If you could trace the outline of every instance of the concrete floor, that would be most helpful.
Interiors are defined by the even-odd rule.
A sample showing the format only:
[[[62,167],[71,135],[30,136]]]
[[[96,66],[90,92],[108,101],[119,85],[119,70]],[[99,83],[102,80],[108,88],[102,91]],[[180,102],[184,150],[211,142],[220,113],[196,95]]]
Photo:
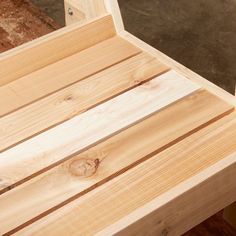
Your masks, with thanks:
[[[45,13],[53,19],[59,24],[62,26],[66,25],[65,24],[64,9],[64,0],[29,0],[32,2],[37,6],[41,8]]]
[[[236,82],[236,68],[235,64],[236,58],[236,0],[197,0],[193,1],[185,0],[180,0],[176,1],[170,0],[119,0],[126,29],[135,35],[186,66],[199,74],[230,92],[233,93]],[[63,7],[63,0],[31,0],[36,4],[42,8],[46,13],[62,25],[64,24]]]

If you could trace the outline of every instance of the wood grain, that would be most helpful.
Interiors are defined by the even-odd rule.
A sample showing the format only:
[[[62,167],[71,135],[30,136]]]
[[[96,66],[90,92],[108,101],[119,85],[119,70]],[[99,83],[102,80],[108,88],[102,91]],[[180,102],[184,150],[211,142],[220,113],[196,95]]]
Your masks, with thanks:
[[[115,36],[115,31],[112,17],[110,15],[97,19],[96,19],[83,25],[78,24],[72,25],[74,26],[64,28],[38,39],[9,51],[0,55],[0,86],[4,85],[21,77],[33,72],[50,64],[72,55],[80,51],[90,47],[98,43]]]
[[[145,53],[140,54],[122,62],[97,74],[66,88],[21,109],[1,118],[0,121],[0,152],[41,132],[47,129],[73,117],[101,103],[146,81],[168,70],[168,68],[157,60]],[[75,72],[72,72],[71,77],[75,76]],[[70,77],[69,72],[66,76]]]
[[[112,235],[112,233],[119,232],[126,224],[130,225],[133,219],[138,214],[134,213],[129,220],[129,214],[146,204],[164,193],[225,158],[236,152],[236,114],[234,113],[197,132],[178,143],[167,149],[105,184],[82,197],[68,204],[62,208],[34,223],[24,230],[19,232],[19,235],[61,235],[65,234],[70,235],[94,235],[100,231],[126,216],[125,220],[122,224],[118,224],[119,228],[111,226],[110,230],[102,232],[100,235]],[[178,217],[172,215],[168,218],[169,211],[165,209],[163,217],[157,218],[160,222],[155,228],[136,227],[132,227],[132,231],[122,235],[145,235],[148,229],[154,229],[157,235],[161,234],[166,228],[169,235],[176,235],[174,226],[178,221]],[[215,198],[216,194],[210,194],[209,190],[213,188],[211,184],[205,191]],[[174,204],[170,212],[176,212],[174,209],[179,209],[178,204]],[[214,178],[220,184],[222,179]],[[182,216],[181,212],[177,211],[177,215]],[[231,159],[235,161],[235,154]],[[212,206],[214,203],[207,202]],[[229,177],[233,175],[231,171]],[[191,205],[190,206],[185,209],[190,209]],[[158,205],[154,208],[157,210]],[[158,203],[164,207],[165,205]]]
[[[75,156],[60,165],[29,181],[9,192],[0,196],[0,207],[1,211],[0,216],[1,228],[0,233],[5,233],[22,225],[26,222],[32,222],[32,219],[39,215],[43,215],[51,208],[61,204],[71,198],[78,197],[82,195],[114,177],[151,156],[152,153],[158,153],[199,129],[218,119],[230,111],[231,107],[213,95],[205,91],[200,91],[190,97],[182,100],[132,127],[91,148],[85,152]],[[83,164],[86,162],[89,164],[86,170]],[[208,106],[205,105],[205,101],[208,101]],[[17,218],[13,215],[19,215]],[[19,204],[22,207],[18,208]]]
[[[118,37],[114,37],[87,49],[73,55],[65,59],[32,73],[4,86],[0,87],[0,93],[1,97],[0,102],[0,117],[35,101],[52,93],[81,80],[100,71],[137,54],[141,51],[140,50]]]
[[[173,71],[170,71],[144,84],[106,102],[74,118],[31,139],[0,154],[0,172],[3,183],[0,188],[1,192],[6,191],[41,171],[71,155],[77,152],[82,151],[99,142],[144,119],[167,106],[193,93],[199,89],[199,86],[182,77]]]
[[[212,165],[203,171],[195,175],[154,199],[154,200],[143,206],[106,229],[96,234],[97,236],[106,235],[128,235],[136,235],[141,236],[145,234],[149,236],[164,235],[170,235],[177,236],[181,235],[195,226],[206,220],[206,228],[205,232],[200,226],[195,227],[201,232],[199,234],[195,234],[194,230],[189,232],[187,235],[197,235],[201,236],[205,235],[210,236],[221,235],[234,236],[236,232],[231,229],[231,233],[226,227],[222,227],[223,225],[217,224],[217,227],[213,228],[209,225],[207,218],[215,214],[234,201],[236,194],[236,183],[233,177],[236,170],[236,151],[233,154],[225,157],[221,160]],[[126,230],[120,230],[120,229],[127,226]],[[137,217],[140,219],[136,221]]]

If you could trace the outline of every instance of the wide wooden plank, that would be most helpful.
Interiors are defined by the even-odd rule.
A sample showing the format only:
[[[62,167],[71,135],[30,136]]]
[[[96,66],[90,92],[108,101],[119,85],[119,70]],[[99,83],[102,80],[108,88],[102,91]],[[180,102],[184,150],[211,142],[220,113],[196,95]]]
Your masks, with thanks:
[[[199,86],[186,79],[173,71],[170,71],[144,84],[106,102],[74,118],[31,139],[0,154],[0,177],[2,180],[0,184],[0,192],[6,191],[29,178],[29,176],[33,175],[75,153],[83,151],[91,146],[144,119],[174,102],[191,94],[199,89]]]
[[[66,205],[62,208],[32,224],[17,234],[19,235],[94,235],[100,231],[100,235],[112,235],[126,227],[127,217],[130,225],[135,218],[135,214],[129,216],[129,214],[153,200],[158,201],[158,197],[185,181],[204,170],[205,170],[233,153],[232,159],[235,164],[236,138],[236,114],[234,113],[197,132],[185,139],[137,166],[118,177],[99,187],[82,197]],[[158,235],[166,231],[171,235],[180,235],[176,232],[182,232],[178,227],[179,217],[181,218],[181,224],[183,228],[185,220],[189,223],[189,218],[191,215],[191,208],[197,210],[193,207],[189,206],[183,209],[189,214],[182,214],[183,208],[178,206],[179,201],[173,201],[170,210],[167,199],[163,205],[159,201],[155,208],[162,207],[158,220],[159,224],[155,223],[156,228],[152,228],[152,235]],[[208,184],[208,188],[204,190],[205,196],[209,201],[207,207],[204,212],[217,206],[208,196],[215,199],[216,193],[212,192],[212,185]],[[131,231],[125,231],[126,235],[145,235],[148,229],[136,227]],[[103,230],[124,217],[126,217],[122,223],[116,225],[107,231]],[[216,185],[220,187],[225,179],[218,178],[214,178]],[[231,187],[227,185],[225,190],[223,185],[224,193]],[[225,177],[232,179],[232,171],[230,171],[230,175]],[[192,196],[197,189],[192,189]],[[175,231],[175,224],[180,231]],[[219,189],[219,196],[222,196]],[[181,204],[186,204],[183,200]],[[154,221],[149,221],[152,225]],[[209,173],[208,178],[212,175]]]
[[[106,16],[92,21],[84,25],[76,24],[72,26],[64,28],[55,32],[9,51],[0,55],[0,86],[4,85],[21,77],[46,66],[76,53],[114,36],[116,34],[111,15]]]
[[[4,86],[0,87],[0,117],[35,101],[74,83],[96,73],[117,63],[141,52],[140,50],[119,37],[114,37],[96,45],[64,59],[56,63],[50,65],[32,73]]]
[[[164,65],[160,63],[154,58],[145,53],[140,54],[122,62],[82,81],[76,83],[45,98],[1,118],[0,121],[0,152],[14,145],[47,129],[73,117],[97,105],[102,102],[107,100],[150,79],[159,74],[166,72],[169,69]],[[73,71],[72,77],[75,73]]]
[[[67,201],[75,196],[78,197],[107,181],[135,165],[147,159],[154,153],[158,153],[169,146],[179,141],[192,133],[227,114],[231,111],[231,107],[213,95],[208,92],[203,90],[198,92],[187,99],[184,99],[143,121],[101,143],[79,155],[75,156],[56,167],[27,182],[7,193],[0,196],[0,210],[1,234],[5,233],[21,226],[26,222],[32,222],[36,216],[45,214],[51,208],[59,205],[63,202]],[[91,171],[91,177],[83,178],[74,175],[71,171],[71,166],[79,160],[83,160],[93,164],[97,164],[96,168]],[[205,106],[205,101],[209,102]],[[18,214],[18,218],[13,216]]]

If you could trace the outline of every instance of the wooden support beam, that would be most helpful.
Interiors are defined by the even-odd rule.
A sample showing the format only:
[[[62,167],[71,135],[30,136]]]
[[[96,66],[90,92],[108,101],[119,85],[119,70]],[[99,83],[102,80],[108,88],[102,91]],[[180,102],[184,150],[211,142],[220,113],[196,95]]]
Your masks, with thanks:
[[[0,70],[0,95],[0,110],[7,108],[0,119],[0,234],[9,234],[17,232],[21,235],[93,235],[97,233],[101,235],[179,235],[236,200],[236,184],[233,177],[236,169],[236,114],[232,111],[236,105],[235,98],[136,38],[125,31],[116,0],[66,0],[70,6],[76,8],[77,13],[68,7],[68,24],[73,21],[77,22],[72,26],[33,43],[0,56],[0,66],[7,71]],[[161,67],[174,69],[156,78],[159,68],[155,63],[150,67],[129,63],[134,59],[142,56],[148,52],[150,58],[164,62]],[[228,215],[235,215],[234,207],[230,206]],[[135,68],[147,68],[142,71],[138,70],[136,77]],[[97,86],[101,86],[100,90],[92,90]],[[74,98],[78,95],[79,99],[74,103]],[[82,97],[80,93],[85,93],[86,99]],[[13,128],[15,121],[17,129]],[[108,12],[112,14],[103,16]]]
[[[5,150],[52,127],[72,118],[104,102],[124,92],[152,79],[154,77],[167,71],[167,67],[154,58],[145,53],[141,53],[104,70],[98,73],[61,90],[35,102],[0,119],[0,126],[2,131],[0,133],[0,152]],[[90,57],[88,57],[86,69],[85,71],[79,62],[75,68],[76,57],[73,57],[73,60],[68,61],[68,66],[67,71],[63,77],[65,82],[69,82],[70,78],[80,78],[82,71],[91,73],[95,69],[96,65],[90,61]],[[108,63],[114,62],[111,56],[116,59],[119,51],[123,51],[123,56],[130,50],[126,47],[122,50],[119,46],[117,49],[109,47],[112,54],[104,55]],[[61,76],[60,69],[58,69],[56,75],[52,76],[57,86]],[[117,41],[112,41],[114,47]],[[15,101],[15,96],[10,100]],[[11,104],[16,106],[16,101]],[[3,103],[3,106],[10,103]],[[116,51],[117,55],[112,55]],[[94,52],[97,56],[99,52]],[[31,77],[31,81],[35,78]],[[101,51],[104,52],[104,47]],[[87,57],[80,57],[84,59]],[[63,63],[64,67],[66,62]],[[92,66],[90,70],[88,68]],[[99,61],[101,62],[101,57]],[[46,71],[44,75],[46,76]]]
[[[140,53],[142,51],[121,38],[116,36],[95,45],[80,52],[74,54],[66,58],[34,72],[24,76],[19,79],[0,87],[0,94],[4,98],[0,100],[0,117],[6,115],[38,100],[44,97],[54,93],[79,81],[81,81],[92,75],[97,73],[118,63]]]
[[[234,201],[236,193],[236,183],[234,178],[236,169],[236,155],[235,151],[236,145],[235,139],[236,135],[236,125],[235,112],[217,122],[197,132],[185,139],[137,166],[84,196],[69,203],[55,212],[30,225],[18,233],[18,235],[57,235],[62,234],[75,235],[79,233],[81,235],[117,235],[180,235],[207,218]]]
[[[115,36],[116,34],[114,25],[111,16],[109,15],[88,23],[84,25],[76,24],[72,26],[63,28],[57,31],[33,41],[16,48],[8,51],[0,55],[0,86],[5,85],[19,78],[42,68],[90,47],[98,43]]]

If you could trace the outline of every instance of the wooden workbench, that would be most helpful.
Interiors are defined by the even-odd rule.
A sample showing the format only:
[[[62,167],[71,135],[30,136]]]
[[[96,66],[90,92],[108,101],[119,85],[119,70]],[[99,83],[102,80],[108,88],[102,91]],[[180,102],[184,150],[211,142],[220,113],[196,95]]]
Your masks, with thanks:
[[[79,22],[1,55],[0,64],[4,70],[0,70],[0,126],[1,130],[0,143],[0,210],[0,234],[34,235],[179,235],[235,201],[235,191],[236,129],[235,98],[131,35],[123,29],[116,2],[109,2],[98,1],[94,11],[81,11]],[[76,16],[68,11],[67,23],[74,22]],[[78,5],[77,11],[84,6]]]

